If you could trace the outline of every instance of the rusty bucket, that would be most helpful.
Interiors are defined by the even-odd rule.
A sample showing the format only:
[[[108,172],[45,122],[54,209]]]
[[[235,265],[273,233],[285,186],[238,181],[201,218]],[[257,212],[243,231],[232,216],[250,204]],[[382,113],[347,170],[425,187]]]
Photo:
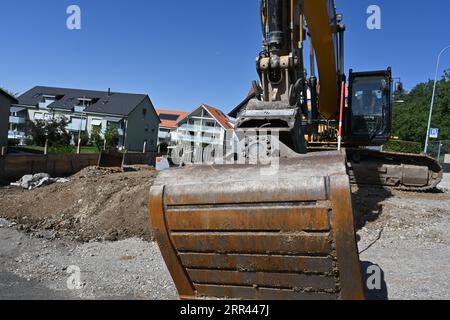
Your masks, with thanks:
[[[281,160],[277,173],[272,175],[261,174],[261,167],[232,165],[214,166],[195,166],[162,171],[151,190],[150,203],[150,213],[153,230],[162,254],[182,299],[264,299],[268,300],[289,299],[364,299],[364,292],[356,240],[349,179],[346,172],[345,157],[341,152],[326,152]]]

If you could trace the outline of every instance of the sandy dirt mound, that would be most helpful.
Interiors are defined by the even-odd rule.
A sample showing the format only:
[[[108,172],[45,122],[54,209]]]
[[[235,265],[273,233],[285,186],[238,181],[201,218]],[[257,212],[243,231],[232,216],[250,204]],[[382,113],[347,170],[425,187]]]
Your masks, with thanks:
[[[148,202],[149,191],[157,172],[146,167],[134,172],[128,172],[124,173],[90,167],[71,177],[68,183],[52,185],[29,191],[14,187],[0,188],[0,217],[9,219],[17,223],[19,229],[47,238],[53,239],[62,237],[84,242],[95,240],[116,240],[137,237],[147,240],[152,240],[151,228],[149,223],[147,206]]]

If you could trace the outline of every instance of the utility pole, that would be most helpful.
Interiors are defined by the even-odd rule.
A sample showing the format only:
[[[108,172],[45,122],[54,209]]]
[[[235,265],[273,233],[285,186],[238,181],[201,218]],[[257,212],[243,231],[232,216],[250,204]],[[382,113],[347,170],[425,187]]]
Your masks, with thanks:
[[[439,68],[440,60],[442,55],[446,50],[450,49],[450,45],[446,47],[439,53],[437,61],[435,77],[433,91],[431,104],[429,118],[427,131],[425,145],[424,153],[427,154],[428,150],[431,126],[432,121],[433,109],[434,106],[436,89],[438,77]]]

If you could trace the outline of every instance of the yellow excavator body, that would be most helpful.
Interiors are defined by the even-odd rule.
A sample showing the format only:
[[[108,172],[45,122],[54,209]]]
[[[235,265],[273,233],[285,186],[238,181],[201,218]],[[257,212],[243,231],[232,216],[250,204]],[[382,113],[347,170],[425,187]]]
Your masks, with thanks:
[[[234,130],[241,146],[230,158],[240,158],[245,161],[221,165],[189,165],[160,172],[151,190],[149,208],[155,238],[182,299],[364,299],[364,286],[357,245],[350,182],[376,184],[422,190],[435,187],[442,177],[442,170],[436,162],[426,157],[373,152],[362,147],[383,145],[390,139],[391,103],[391,70],[349,74],[348,105],[344,105],[345,87],[343,36],[345,28],[332,0],[261,0],[261,19],[264,38],[263,51],[258,58],[257,67],[261,82],[254,82],[252,93],[233,113],[237,119]],[[310,77],[306,75],[303,52],[306,35],[310,37],[311,54]],[[277,159],[276,167],[256,160],[261,152]],[[343,132],[342,143],[346,149],[336,150],[337,142],[336,131]],[[314,75],[317,64],[319,79]],[[203,147],[193,140],[195,147]],[[271,144],[278,139],[279,146]],[[305,135],[311,138],[306,144]],[[265,136],[277,136],[274,140]]]

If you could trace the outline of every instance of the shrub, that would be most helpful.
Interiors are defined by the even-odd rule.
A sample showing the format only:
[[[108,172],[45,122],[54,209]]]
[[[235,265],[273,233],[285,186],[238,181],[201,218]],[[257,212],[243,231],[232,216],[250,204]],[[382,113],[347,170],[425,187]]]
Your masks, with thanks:
[[[69,154],[76,153],[76,148],[77,147],[68,145],[69,146],[53,146],[48,148],[48,153],[59,154]]]
[[[9,139],[8,142],[8,146],[10,147],[14,147],[19,145],[20,144],[20,140],[18,139]]]
[[[423,147],[421,143],[415,142],[406,141],[398,140],[392,140],[384,147],[384,151],[389,152],[406,153],[417,154],[421,154],[423,151]]]
[[[106,145],[107,149],[116,149],[118,145],[119,141],[118,127],[116,125],[112,125],[108,127],[105,133],[105,135]]]
[[[91,133],[90,141],[92,145],[96,147],[99,152],[100,152],[103,150],[104,142],[102,138],[101,137],[101,130],[99,127],[95,126],[94,126]]]

